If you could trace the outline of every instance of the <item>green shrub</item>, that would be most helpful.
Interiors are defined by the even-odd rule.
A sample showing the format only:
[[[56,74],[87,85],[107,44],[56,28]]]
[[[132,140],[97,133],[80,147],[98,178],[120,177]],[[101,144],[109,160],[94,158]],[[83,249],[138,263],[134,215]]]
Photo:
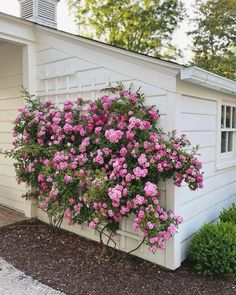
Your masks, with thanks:
[[[233,205],[227,209],[225,209],[221,212],[220,217],[220,221],[223,222],[231,222],[235,224],[236,226],[236,206],[235,204],[231,204]]]
[[[197,232],[193,238],[190,246],[189,255],[190,260],[192,261],[196,270],[201,274],[213,276],[214,275],[219,275],[232,276],[236,275],[236,226],[232,223],[221,223],[217,224],[209,224],[205,225]]]

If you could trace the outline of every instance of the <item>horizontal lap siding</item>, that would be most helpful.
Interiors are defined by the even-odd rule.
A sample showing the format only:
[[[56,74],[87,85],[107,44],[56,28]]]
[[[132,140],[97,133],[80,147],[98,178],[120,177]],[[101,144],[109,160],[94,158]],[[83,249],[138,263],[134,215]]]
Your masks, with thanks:
[[[11,148],[12,136],[13,121],[17,114],[17,109],[23,105],[23,99],[21,98],[20,89],[23,82],[22,65],[22,48],[13,44],[5,44],[0,46],[0,147],[4,150]],[[18,185],[15,179],[15,172],[12,159],[5,158],[4,156],[0,155],[0,203],[24,212],[25,208],[25,203],[21,196],[25,192],[25,187],[22,185]]]
[[[76,100],[77,96],[86,99],[97,99],[101,94],[101,90],[108,86],[110,83],[114,85],[118,82],[122,82],[127,88],[132,84],[134,89],[141,87],[141,91],[145,93],[147,105],[155,105],[161,115],[159,125],[165,129],[167,124],[166,109],[166,91],[150,85],[146,82],[133,79],[125,74],[125,68],[123,75],[112,70],[112,64],[110,69],[96,65],[88,60],[83,60],[60,52],[55,49],[49,48],[39,45],[36,57],[37,89],[37,95],[43,100],[46,98],[54,99],[58,105],[62,105],[65,99],[69,99]],[[122,223],[121,229],[116,237],[117,248],[125,251],[129,251],[136,247],[142,238],[137,235],[133,230],[133,220],[127,220]],[[134,253],[136,255],[165,266],[165,252],[161,251],[156,255],[151,254],[146,247],[142,247]],[[69,226],[64,223],[63,228],[73,231],[81,235],[95,240],[99,240],[99,236],[92,230],[85,226]],[[161,195],[161,203],[165,206],[165,183],[160,183]],[[38,218],[47,221],[42,211],[38,211]]]
[[[178,189],[176,193],[176,198],[179,198],[180,206],[180,213],[184,220],[183,224],[180,227],[181,251],[181,258],[183,261],[186,257],[187,248],[189,244],[191,236],[205,223],[211,222],[217,219],[222,208],[230,205],[235,198],[234,195],[236,192],[236,169],[229,169],[220,171],[216,171],[216,153],[217,143],[216,139],[217,133],[217,101],[197,98],[183,95],[181,105],[180,130],[186,134],[193,145],[199,145],[199,157],[203,164],[204,178],[204,188],[193,192],[185,185]]]

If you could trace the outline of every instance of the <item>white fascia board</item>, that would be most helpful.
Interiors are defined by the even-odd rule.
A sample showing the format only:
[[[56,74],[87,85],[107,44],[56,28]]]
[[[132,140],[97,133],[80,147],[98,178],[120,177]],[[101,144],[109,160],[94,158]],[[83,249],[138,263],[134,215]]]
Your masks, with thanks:
[[[3,39],[19,43],[25,44],[29,42],[35,42],[37,41],[35,35],[34,24],[28,21],[28,22],[14,16],[13,16],[0,12],[0,38]]]
[[[227,93],[229,94],[236,95],[236,81],[231,80],[205,70],[197,67],[184,67],[180,72],[180,78],[181,80],[189,82],[202,86],[212,89]]]

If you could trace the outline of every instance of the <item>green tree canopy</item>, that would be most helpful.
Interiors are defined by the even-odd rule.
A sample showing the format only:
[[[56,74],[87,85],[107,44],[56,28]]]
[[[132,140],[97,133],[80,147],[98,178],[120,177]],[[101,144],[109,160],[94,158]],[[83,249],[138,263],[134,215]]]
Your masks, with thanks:
[[[232,79],[236,79],[236,0],[196,0],[196,29],[190,33],[193,37],[194,63],[198,66],[218,74]]]
[[[80,35],[95,39],[123,48],[133,51],[147,54],[159,57],[163,57],[172,59],[181,54],[171,42],[172,36],[175,29],[184,16],[184,9],[181,0],[98,0],[68,0],[70,9],[75,12],[76,20],[80,30]]]

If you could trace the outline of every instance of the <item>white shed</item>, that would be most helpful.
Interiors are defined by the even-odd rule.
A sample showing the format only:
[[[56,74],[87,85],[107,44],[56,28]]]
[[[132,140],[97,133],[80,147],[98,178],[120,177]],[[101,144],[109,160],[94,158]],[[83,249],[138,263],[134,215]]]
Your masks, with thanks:
[[[22,15],[31,21],[0,13],[0,146],[4,149],[9,148],[12,140],[11,136],[12,122],[17,113],[17,109],[24,103],[20,93],[20,86],[24,85],[28,90],[43,99],[50,97],[60,104],[64,99],[80,97],[93,99],[99,95],[100,90],[104,88],[111,82],[121,81],[128,86],[133,83],[134,87],[141,87],[147,98],[148,103],[158,106],[161,116],[160,124],[166,131],[176,129],[187,134],[193,145],[200,145],[200,158],[203,162],[204,178],[204,189],[192,192],[185,186],[178,188],[168,182],[161,185],[167,208],[173,208],[176,214],[181,215],[185,222],[180,226],[179,232],[168,244],[166,250],[153,254],[148,252],[145,246],[134,253],[136,255],[171,269],[177,268],[186,257],[186,250],[191,237],[203,223],[211,222],[217,219],[220,211],[236,200],[236,82],[224,78],[196,67],[188,67],[111,46],[85,38],[67,33],[56,29],[55,12],[57,0],[21,0],[22,6]],[[15,180],[15,174],[12,161],[0,155],[0,203],[20,211],[25,212],[27,216],[31,216],[35,210],[29,203],[24,201],[21,196],[25,189],[23,185],[18,185]],[[130,221],[126,220],[117,234],[118,248],[127,252],[135,247],[140,239],[133,231]],[[67,228],[89,238],[99,240],[94,231],[84,226],[63,226]],[[46,4],[52,10],[50,15],[39,15],[39,11],[31,3]],[[45,217],[39,209],[35,214],[44,221]],[[30,15],[25,14],[23,3],[31,11]]]

